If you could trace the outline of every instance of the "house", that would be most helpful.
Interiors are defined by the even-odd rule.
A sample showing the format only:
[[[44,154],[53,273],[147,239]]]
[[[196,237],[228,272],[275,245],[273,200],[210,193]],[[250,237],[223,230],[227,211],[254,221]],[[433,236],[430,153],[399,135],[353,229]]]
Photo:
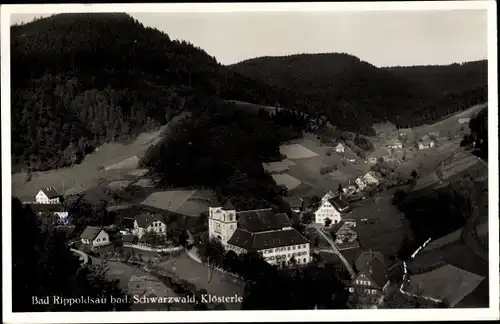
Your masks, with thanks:
[[[341,221],[341,225],[335,232],[335,242],[336,244],[340,244],[351,243],[356,242],[357,236],[357,234],[349,223],[345,223],[344,221]]]
[[[345,147],[342,143],[338,143],[334,148],[334,150],[338,153],[344,153],[345,151]]]
[[[309,263],[311,259],[310,254],[310,242],[301,234],[297,230],[293,228],[287,215],[283,213],[275,213],[271,208],[265,209],[242,211],[238,212],[226,205],[226,207],[209,207],[209,237],[218,239],[226,249],[231,250],[238,254],[254,251],[260,253],[268,263],[278,265],[295,263],[301,265]]]
[[[80,236],[81,242],[85,245],[90,246],[91,249],[98,247],[109,245],[111,243],[109,234],[101,227],[87,226],[83,232]]]
[[[62,224],[67,224],[68,222],[68,212],[64,210],[64,206],[61,204],[53,203],[37,203],[33,204],[28,204],[33,212],[38,215],[49,214],[53,214],[57,216],[58,218],[58,222]]]
[[[402,143],[398,140],[394,139],[393,140],[389,140],[386,142],[386,146],[389,148],[394,149],[402,149],[403,147]]]
[[[343,188],[344,193],[348,195],[351,195],[355,193],[360,190],[356,183],[352,184],[350,184],[347,188]]]
[[[166,235],[166,225],[161,215],[156,213],[143,212],[139,214],[134,218],[134,227],[131,233],[135,235],[140,239],[146,232],[153,231],[157,233],[157,234]]]
[[[341,213],[334,207],[333,202],[333,195],[329,195],[328,192],[322,199],[319,206],[314,212],[315,218],[315,222],[319,224],[324,224],[327,218],[331,220],[333,225],[341,221]]]
[[[435,142],[429,136],[425,136],[419,141],[418,146],[419,150],[431,148],[435,146]]]
[[[55,188],[51,187],[47,187],[47,188],[42,189],[36,194],[35,199],[37,203],[42,204],[60,204],[62,201],[62,196]]]
[[[372,171],[370,171],[364,175],[362,180],[367,184],[376,185],[380,184],[379,183],[379,181],[375,175]]]
[[[356,185],[358,186],[360,190],[364,190],[366,188],[366,184],[361,177],[358,177],[355,181]]]
[[[359,255],[355,262],[355,268],[357,273],[353,278],[350,284],[349,291],[363,297],[370,305],[379,305],[383,300],[383,294],[386,290],[389,284],[386,273],[383,255],[380,252],[366,251]]]
[[[378,148],[377,148],[372,152],[368,155],[367,161],[371,164],[373,164],[377,163],[379,159],[383,159],[385,156],[389,155],[389,152],[385,149],[380,147]]]
[[[459,124],[466,124],[470,122],[470,118],[459,118],[458,121]]]
[[[287,205],[289,205],[293,212],[300,213],[303,208],[303,199],[299,198],[301,197],[294,196],[290,196],[292,197],[284,197],[283,200]]]

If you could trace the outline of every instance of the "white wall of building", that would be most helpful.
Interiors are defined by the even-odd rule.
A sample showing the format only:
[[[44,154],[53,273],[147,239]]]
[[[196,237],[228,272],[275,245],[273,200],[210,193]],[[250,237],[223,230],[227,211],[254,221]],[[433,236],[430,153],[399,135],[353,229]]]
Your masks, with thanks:
[[[35,197],[37,203],[46,204],[52,203],[56,204],[60,203],[60,201],[58,197],[57,198],[49,199],[46,195],[42,190],[40,190]]]
[[[209,238],[219,238],[223,245],[226,245],[228,240],[229,240],[235,231],[237,227],[236,210],[225,210],[220,207],[209,207]]]
[[[322,201],[322,203],[320,207],[315,211],[315,222],[320,224],[324,224],[324,223],[327,218],[331,219],[333,224],[340,222],[341,218],[341,216],[340,212],[336,210],[334,206],[328,201]]]

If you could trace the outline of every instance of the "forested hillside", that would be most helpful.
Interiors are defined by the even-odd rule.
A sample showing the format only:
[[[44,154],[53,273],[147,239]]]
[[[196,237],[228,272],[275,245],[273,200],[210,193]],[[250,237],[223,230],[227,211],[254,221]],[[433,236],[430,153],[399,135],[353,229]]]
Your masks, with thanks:
[[[263,104],[274,103],[277,99],[270,88],[238,75],[217,63],[215,59],[202,50],[186,42],[172,40],[165,34],[155,29],[146,27],[126,14],[99,13],[95,14],[60,14],[11,28],[12,122],[12,148],[13,164],[27,166],[32,170],[44,170],[69,165],[78,161],[86,154],[105,141],[116,140],[130,137],[163,124],[185,108],[184,104],[192,95],[217,94],[226,99],[238,99]]]
[[[262,57],[248,60],[229,66],[235,71],[249,77],[289,91],[291,97],[299,98],[303,109],[319,111],[327,116],[333,124],[345,129],[370,133],[372,123],[388,120],[402,127],[409,127],[433,122],[449,114],[486,101],[487,95],[487,79],[484,61],[450,67],[430,67],[428,72],[422,67],[389,69],[376,67],[353,56],[346,54],[330,53],[332,54],[302,54],[279,57]]]

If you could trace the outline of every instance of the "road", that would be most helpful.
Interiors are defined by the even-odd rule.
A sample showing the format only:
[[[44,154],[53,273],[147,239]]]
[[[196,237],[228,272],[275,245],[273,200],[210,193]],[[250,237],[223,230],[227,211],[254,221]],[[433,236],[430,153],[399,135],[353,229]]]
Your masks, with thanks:
[[[329,243],[332,248],[334,253],[337,254],[340,259],[351,276],[351,278],[355,276],[355,272],[350,264],[344,257],[340,252],[334,243],[333,239],[327,235],[321,230],[322,226],[322,224],[314,224],[310,226],[312,227]]]

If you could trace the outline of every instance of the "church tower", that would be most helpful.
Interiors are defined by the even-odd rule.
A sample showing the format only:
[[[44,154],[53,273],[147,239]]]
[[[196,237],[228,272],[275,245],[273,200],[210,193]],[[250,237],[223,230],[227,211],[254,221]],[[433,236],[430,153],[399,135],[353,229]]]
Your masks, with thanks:
[[[237,227],[236,210],[228,200],[223,207],[209,207],[209,237],[219,239],[225,246],[227,242],[230,239]]]

